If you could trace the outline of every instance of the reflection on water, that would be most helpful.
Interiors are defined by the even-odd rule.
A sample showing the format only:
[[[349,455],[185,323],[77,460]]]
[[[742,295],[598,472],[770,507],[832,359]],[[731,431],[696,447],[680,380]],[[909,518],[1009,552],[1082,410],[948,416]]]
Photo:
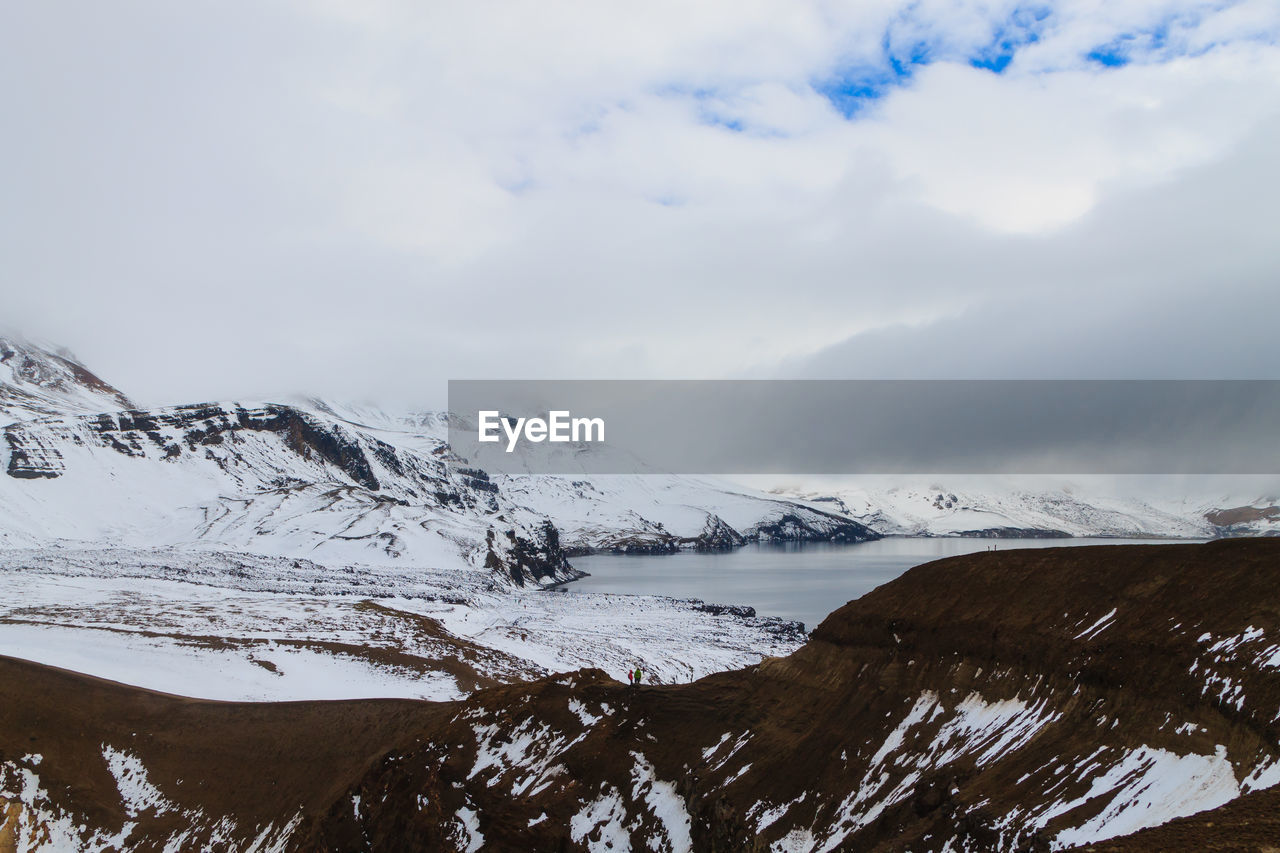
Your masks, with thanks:
[[[749,545],[731,552],[706,554],[689,552],[666,555],[594,555],[572,559],[573,566],[592,575],[566,586],[569,591],[665,595],[680,598],[700,598],[709,602],[753,605],[758,613],[802,621],[811,630],[832,611],[915,566],[942,557],[998,549],[1127,544],[1153,544],[1151,540],[1098,539],[1012,539],[1000,540],[900,537],[850,545],[829,543]]]

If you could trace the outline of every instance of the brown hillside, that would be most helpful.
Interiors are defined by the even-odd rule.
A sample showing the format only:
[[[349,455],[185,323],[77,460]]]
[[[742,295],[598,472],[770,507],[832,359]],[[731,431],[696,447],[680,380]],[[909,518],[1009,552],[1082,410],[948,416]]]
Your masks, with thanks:
[[[482,691],[462,703],[379,702],[224,704],[165,697],[15,661],[0,661],[0,759],[16,774],[30,752],[44,755],[37,772],[50,805],[108,833],[135,819],[133,849],[156,849],[194,822],[209,839],[219,817],[235,820],[231,837],[250,840],[270,824],[286,850],[537,850],[632,849],[763,850],[780,843],[799,850],[1038,850],[1092,843],[1098,849],[1139,849],[1102,840],[1233,801],[1280,760],[1280,654],[1280,541],[1235,540],[1208,544],[1070,548],[982,553],[923,565],[832,614],[797,654],[682,686],[629,688],[594,670]],[[103,745],[135,755],[170,804],[130,815],[106,763]],[[1194,849],[1223,840],[1207,813],[1147,833],[1169,849]],[[1221,807],[1238,822],[1274,800],[1266,791]]]

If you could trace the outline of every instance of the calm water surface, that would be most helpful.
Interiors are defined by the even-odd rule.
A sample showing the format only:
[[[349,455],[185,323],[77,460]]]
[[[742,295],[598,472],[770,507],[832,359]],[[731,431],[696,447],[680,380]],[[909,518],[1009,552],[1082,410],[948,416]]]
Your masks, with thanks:
[[[743,604],[754,606],[758,613],[802,621],[808,630],[814,628],[832,611],[921,563],[948,556],[985,551],[994,546],[1000,551],[1022,548],[1131,544],[1158,544],[1148,540],[1100,539],[1012,539],[1000,540],[917,538],[890,538],[851,545],[823,543],[766,545],[749,545],[731,552],[707,554],[684,552],[668,555],[597,555],[574,558],[572,564],[591,576],[564,586],[570,592],[597,592],[664,595],[679,598],[699,598],[708,602]]]

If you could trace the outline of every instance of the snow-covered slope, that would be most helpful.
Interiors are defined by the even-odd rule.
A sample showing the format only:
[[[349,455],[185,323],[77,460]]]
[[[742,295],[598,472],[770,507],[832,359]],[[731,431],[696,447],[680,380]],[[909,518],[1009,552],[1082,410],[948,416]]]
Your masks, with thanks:
[[[67,354],[8,336],[0,344],[0,468],[0,546],[34,546],[60,542],[84,546],[179,546],[307,557],[337,563],[395,561],[442,568],[499,569],[518,583],[530,577],[555,581],[572,576],[545,520],[528,516],[525,527],[484,473],[455,464],[443,443],[443,420],[429,416],[409,421],[353,408],[341,413],[323,404],[205,404],[144,411]],[[383,432],[396,438],[399,446],[380,439]],[[368,426],[351,422],[358,415],[372,422]]]
[[[732,547],[754,538],[857,540],[874,535],[850,519],[725,483],[669,477],[600,478],[492,477],[449,452],[444,414],[405,414],[320,400],[214,403],[141,410],[76,364],[42,350],[9,348],[12,370],[2,378],[14,419],[0,430],[0,549],[0,652],[171,692],[236,700],[360,696],[459,697],[481,687],[590,665],[620,675],[636,664],[660,680],[681,681],[787,653],[804,641],[800,626],[734,609],[652,597],[545,593],[539,588],[575,577],[564,549]]]
[[[718,549],[732,547],[747,541],[804,540],[855,542],[876,536],[852,519],[721,479],[648,473],[631,475],[492,475],[490,479],[515,507],[515,517],[532,526],[549,518],[559,530],[561,546],[570,553],[604,550],[660,552],[686,548]],[[312,399],[299,404],[308,409],[332,417],[396,446],[448,458],[448,414],[427,412],[393,415],[377,408],[356,406]],[[593,448],[577,447],[575,453],[595,453]]]
[[[131,408],[132,404],[123,393],[104,382],[76,360],[69,352],[40,346],[15,336],[0,336],[0,425],[33,418],[78,413],[93,413]]]
[[[569,575],[551,529],[538,519],[523,527],[484,473],[452,464],[440,454],[426,454],[392,445],[369,433],[314,412],[278,404],[211,404],[150,411],[133,411],[16,423],[5,428],[1,462],[9,476],[0,478],[0,543],[29,546],[60,540],[139,547],[180,545],[312,558],[335,563],[403,561],[422,566],[490,569],[505,565],[518,582],[527,574],[559,581]]]
[[[867,531],[849,520],[725,484],[629,477],[603,488],[559,478],[492,478],[449,452],[444,414],[402,414],[311,399],[268,403],[213,403],[144,410],[129,407],[82,414],[78,397],[56,412],[50,396],[46,410],[29,410],[0,432],[0,548],[0,613],[0,652],[171,692],[216,698],[263,699],[393,696],[456,698],[480,687],[591,665],[620,675],[635,664],[662,680],[685,680],[791,651],[804,640],[800,626],[735,610],[652,597],[544,594],[539,587],[575,577],[561,545],[563,528],[581,548],[639,541],[654,547],[732,547],[750,537],[865,539]]]
[[[1037,535],[1199,537],[1280,531],[1280,510],[1275,497],[1191,500],[1182,494],[1161,502],[1057,490],[1012,488],[970,489],[895,484],[822,493],[770,494],[715,479],[668,476],[491,476],[449,452],[445,414],[399,414],[314,399],[274,403],[214,403],[143,411],[68,356],[8,339],[0,341],[0,411],[15,419],[0,434],[0,546],[34,546],[61,541],[79,545],[178,546],[295,556],[331,563],[398,563],[443,568],[501,569],[517,583],[533,578],[555,581],[569,577],[565,555],[592,550],[667,551],[682,548],[730,548],[750,540],[783,539],[857,541],[878,535]]]
[[[805,636],[800,624],[756,615],[743,608],[719,608],[654,596],[571,595],[512,586],[493,574],[469,569],[426,569],[416,566],[356,564],[333,567],[302,559],[172,548],[61,549],[0,549],[0,653],[169,693],[204,698],[249,701],[389,697],[456,699],[482,688],[587,667],[602,668],[621,680],[627,670],[640,665],[658,683],[682,682],[796,650]]]
[[[1275,495],[1198,494],[1184,483],[1179,490],[1140,495],[1117,493],[1116,489],[1090,488],[1088,483],[1054,484],[1014,481],[979,483],[879,484],[823,490],[787,489],[777,494],[854,518],[883,535],[1009,537],[1062,536],[1157,538],[1211,538],[1223,536],[1280,534],[1280,503]]]
[[[761,493],[723,481],[655,474],[569,477],[525,476],[495,476],[504,494],[526,514],[552,518],[561,532],[561,544],[571,552],[597,551],[662,552],[683,548],[714,549],[733,547],[747,541],[807,540],[853,542],[879,537],[854,520],[818,507]]]
[[[1227,489],[1189,490],[1160,497],[1154,501],[1167,511],[1201,519],[1208,523],[1215,536],[1224,537],[1251,536],[1280,536],[1280,487],[1270,482],[1261,482],[1252,490],[1238,486]]]

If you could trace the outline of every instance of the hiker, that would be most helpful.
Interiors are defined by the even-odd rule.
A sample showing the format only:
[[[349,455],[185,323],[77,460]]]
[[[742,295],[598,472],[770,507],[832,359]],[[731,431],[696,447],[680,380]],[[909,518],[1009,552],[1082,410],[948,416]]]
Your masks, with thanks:
[[[629,669],[628,672],[628,680],[630,685],[634,686],[634,678],[635,672]]]
[[[638,686],[642,680],[642,675],[641,670],[638,666],[635,671],[634,682]]]

